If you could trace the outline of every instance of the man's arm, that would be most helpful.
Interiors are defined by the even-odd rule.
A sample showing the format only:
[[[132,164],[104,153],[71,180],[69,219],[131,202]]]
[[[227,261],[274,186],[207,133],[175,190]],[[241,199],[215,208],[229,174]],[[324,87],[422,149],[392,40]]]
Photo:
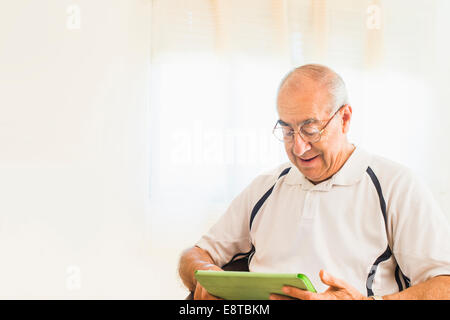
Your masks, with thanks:
[[[283,287],[284,296],[282,295],[272,294],[270,299],[279,300],[291,299],[288,297],[305,300],[368,300],[369,298],[363,295],[350,285],[344,281],[333,276],[321,270],[319,275],[323,283],[329,286],[327,290],[321,293],[315,293],[288,286]],[[433,300],[442,299],[446,300],[450,299],[450,276],[445,275],[443,276],[437,276],[397,293],[383,296],[383,300]]]
[[[206,290],[199,284],[198,285],[194,275],[196,270],[211,270],[222,271],[222,269],[216,265],[211,257],[208,252],[198,247],[195,246],[184,251],[180,259],[179,266],[179,274],[185,286],[192,292],[194,292],[194,299],[214,299],[214,297],[208,294]]]
[[[384,296],[383,299],[388,300],[412,300],[410,299],[419,300],[442,300],[440,299],[449,300],[450,298],[450,275],[444,275],[442,276],[437,276],[419,284],[412,286],[407,289],[397,293],[389,295]]]

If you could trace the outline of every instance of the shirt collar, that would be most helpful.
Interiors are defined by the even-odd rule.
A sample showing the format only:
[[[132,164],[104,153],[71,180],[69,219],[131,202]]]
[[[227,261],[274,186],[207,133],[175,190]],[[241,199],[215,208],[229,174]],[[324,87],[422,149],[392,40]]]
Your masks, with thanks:
[[[292,185],[301,185],[303,190],[317,190],[326,191],[330,190],[333,185],[352,185],[358,182],[363,176],[370,162],[371,155],[361,147],[357,146],[353,152],[338,172],[331,177],[331,178],[316,185],[312,183],[293,165],[286,177],[285,183]]]

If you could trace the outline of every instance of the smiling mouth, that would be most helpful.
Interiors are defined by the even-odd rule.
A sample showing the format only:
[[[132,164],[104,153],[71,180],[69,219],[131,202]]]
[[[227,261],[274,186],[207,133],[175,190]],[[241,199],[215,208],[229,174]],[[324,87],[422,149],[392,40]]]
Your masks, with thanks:
[[[311,161],[319,156],[317,155],[315,156],[307,159],[299,158],[303,161],[304,161],[308,162]]]

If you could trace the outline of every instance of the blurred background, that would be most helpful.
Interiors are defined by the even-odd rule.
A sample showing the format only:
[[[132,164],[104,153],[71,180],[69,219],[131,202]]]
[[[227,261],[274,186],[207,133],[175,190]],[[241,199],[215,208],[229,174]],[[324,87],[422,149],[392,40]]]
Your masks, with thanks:
[[[187,293],[177,275],[177,263],[182,250],[194,244],[226,208],[229,202],[258,174],[287,160],[282,146],[270,133],[277,119],[275,100],[278,83],[289,70],[306,63],[323,63],[340,73],[347,85],[353,110],[350,140],[372,152],[388,157],[413,169],[430,187],[446,214],[450,219],[450,151],[448,144],[450,133],[450,45],[447,40],[450,29],[450,0],[52,0],[1,0],[0,8],[0,298],[47,299],[183,299]]]

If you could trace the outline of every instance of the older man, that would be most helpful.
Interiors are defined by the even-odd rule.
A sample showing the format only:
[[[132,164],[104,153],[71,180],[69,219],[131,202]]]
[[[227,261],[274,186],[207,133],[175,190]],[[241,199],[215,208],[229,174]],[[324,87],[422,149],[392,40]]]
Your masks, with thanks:
[[[427,188],[407,168],[381,157],[369,153],[360,147],[350,143],[347,138],[352,114],[343,80],[332,70],[322,65],[305,65],[290,72],[281,83],[277,101],[279,118],[273,131],[276,137],[283,142],[290,162],[256,178],[231,204],[222,217],[194,247],[184,252],[180,261],[180,277],[197,299],[214,299],[193,277],[195,270],[221,270],[224,265],[247,256],[249,270],[259,272],[304,273],[310,277],[318,292],[314,293],[291,287],[284,287],[285,296],[271,295],[272,299],[296,298],[301,299],[450,299],[450,229],[447,220]]]

